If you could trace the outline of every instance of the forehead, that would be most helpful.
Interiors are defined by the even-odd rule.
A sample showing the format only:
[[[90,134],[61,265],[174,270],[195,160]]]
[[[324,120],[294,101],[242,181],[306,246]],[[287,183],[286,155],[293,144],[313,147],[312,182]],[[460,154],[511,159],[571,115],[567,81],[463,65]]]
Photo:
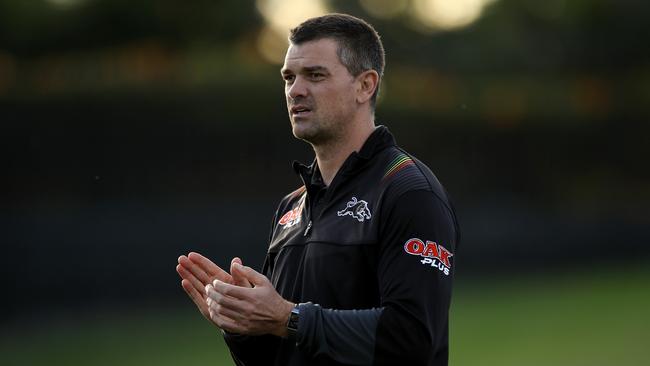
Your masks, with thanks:
[[[299,44],[290,44],[286,54],[283,70],[292,70],[312,66],[317,64],[333,70],[339,68],[344,67],[341,63],[337,54],[338,44],[334,39],[324,38],[318,40],[310,41]]]

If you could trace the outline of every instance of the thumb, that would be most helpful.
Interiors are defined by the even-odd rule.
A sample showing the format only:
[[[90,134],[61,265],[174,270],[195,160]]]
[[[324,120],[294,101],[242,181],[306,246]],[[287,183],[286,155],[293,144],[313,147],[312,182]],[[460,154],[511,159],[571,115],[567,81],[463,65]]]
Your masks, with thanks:
[[[233,279],[233,284],[239,286],[251,288],[253,286],[245,276],[242,271],[243,266],[240,258],[236,257],[231,261],[230,273]]]
[[[261,274],[248,266],[244,266],[238,263],[233,263],[233,267],[237,272],[241,273],[242,277],[246,279],[249,283],[255,286],[265,285],[265,284],[269,283],[267,277]]]

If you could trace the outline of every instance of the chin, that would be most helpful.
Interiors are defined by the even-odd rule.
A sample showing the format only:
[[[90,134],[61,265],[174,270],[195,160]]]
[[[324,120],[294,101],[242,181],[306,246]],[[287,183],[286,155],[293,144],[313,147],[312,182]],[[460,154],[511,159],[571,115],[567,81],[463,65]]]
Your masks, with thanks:
[[[312,143],[317,140],[319,134],[316,128],[309,128],[313,126],[307,126],[305,122],[300,123],[293,123],[292,130],[294,136],[298,139],[303,140],[307,142]]]
[[[299,128],[293,128],[293,133],[294,137],[295,137],[302,140],[309,141],[314,138],[314,134],[309,132],[311,132],[312,131],[307,131],[303,129]]]

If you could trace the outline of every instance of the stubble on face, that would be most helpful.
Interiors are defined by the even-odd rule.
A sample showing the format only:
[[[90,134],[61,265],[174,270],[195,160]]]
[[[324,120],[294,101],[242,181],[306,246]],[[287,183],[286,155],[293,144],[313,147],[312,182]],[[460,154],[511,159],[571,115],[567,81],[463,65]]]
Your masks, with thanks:
[[[340,61],[337,52],[337,41],[327,38],[296,45],[290,45],[286,56],[282,74],[285,81],[285,92],[288,110],[294,136],[315,146],[330,144],[343,138],[354,110],[355,104],[353,89],[354,78]]]

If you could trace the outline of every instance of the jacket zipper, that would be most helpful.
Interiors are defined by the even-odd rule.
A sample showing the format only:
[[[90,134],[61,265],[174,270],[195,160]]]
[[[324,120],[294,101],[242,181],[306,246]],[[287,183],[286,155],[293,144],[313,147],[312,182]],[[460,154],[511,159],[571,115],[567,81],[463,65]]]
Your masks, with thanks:
[[[308,223],[308,224],[304,232],[303,236],[306,237],[309,233],[312,226],[312,221],[311,219]]]

